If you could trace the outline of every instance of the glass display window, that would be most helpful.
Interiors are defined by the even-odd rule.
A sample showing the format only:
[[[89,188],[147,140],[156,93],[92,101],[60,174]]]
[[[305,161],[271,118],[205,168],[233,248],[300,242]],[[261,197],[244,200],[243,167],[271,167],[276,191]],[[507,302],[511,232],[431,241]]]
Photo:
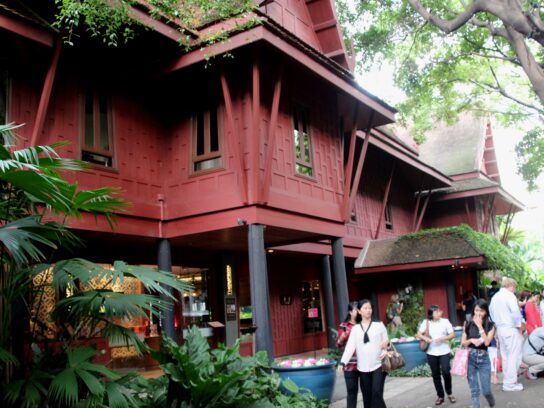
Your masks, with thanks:
[[[181,280],[192,285],[193,288],[191,292],[177,294],[181,306],[178,310],[175,317],[175,321],[177,328],[182,334],[185,337],[189,328],[196,325],[200,330],[203,336],[208,337],[213,336],[212,328],[207,324],[210,320],[210,311],[208,297],[208,268],[200,268],[179,266],[177,267],[172,267],[172,272]]]
[[[319,280],[314,280],[310,281],[302,281],[302,301],[304,317],[304,333],[314,333],[323,331],[323,321],[321,299],[321,288]]]

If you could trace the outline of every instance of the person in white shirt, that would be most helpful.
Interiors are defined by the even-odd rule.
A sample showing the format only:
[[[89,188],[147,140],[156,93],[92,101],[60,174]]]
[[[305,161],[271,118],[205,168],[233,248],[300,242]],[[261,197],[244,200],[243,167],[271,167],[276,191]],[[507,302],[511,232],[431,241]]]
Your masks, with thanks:
[[[521,313],[515,293],[517,284],[515,280],[504,276],[502,283],[502,287],[491,300],[489,309],[491,317],[497,328],[497,337],[499,341],[499,347],[503,368],[503,391],[519,391],[523,390],[523,385],[518,382],[518,372],[522,359],[522,355],[523,333],[525,329]]]
[[[360,373],[360,385],[362,390],[364,406],[368,408],[386,408],[385,402],[383,398],[385,376],[382,370],[382,359],[385,355],[385,351],[389,343],[386,327],[381,321],[372,321],[372,306],[370,300],[365,299],[358,302],[358,309],[362,318],[361,322],[353,327],[340,362],[339,371],[343,371],[344,366],[348,364],[354,352],[356,352],[357,360],[357,369]]]
[[[535,380],[540,376],[544,375],[544,327],[541,327],[534,330],[526,339],[522,350],[523,361],[528,367],[526,374],[528,379]]]
[[[455,333],[452,325],[448,319],[442,318],[443,312],[438,305],[431,305],[428,310],[427,315],[427,319],[421,323],[416,337],[421,340],[425,341],[430,344],[427,350],[427,360],[432,372],[433,381],[437,395],[436,406],[442,405],[445,400],[445,391],[451,403],[455,403],[456,399],[452,394],[452,380],[450,372],[450,356],[451,350],[449,346],[449,340],[455,338]],[[442,384],[441,373],[444,380],[444,388]]]
[[[543,290],[541,296],[541,300],[540,305],[539,307],[542,321],[544,324],[544,290]]]

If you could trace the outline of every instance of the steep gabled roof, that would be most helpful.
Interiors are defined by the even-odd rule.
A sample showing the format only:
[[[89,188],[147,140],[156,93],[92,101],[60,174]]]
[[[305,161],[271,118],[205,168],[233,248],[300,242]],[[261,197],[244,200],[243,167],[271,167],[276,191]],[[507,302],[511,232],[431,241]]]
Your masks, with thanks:
[[[461,114],[458,121],[454,125],[449,125],[442,123],[427,133],[425,142],[419,146],[419,153],[422,160],[432,166],[449,176],[474,172],[480,170],[484,148],[486,125],[486,119],[482,117],[478,117],[468,114]]]

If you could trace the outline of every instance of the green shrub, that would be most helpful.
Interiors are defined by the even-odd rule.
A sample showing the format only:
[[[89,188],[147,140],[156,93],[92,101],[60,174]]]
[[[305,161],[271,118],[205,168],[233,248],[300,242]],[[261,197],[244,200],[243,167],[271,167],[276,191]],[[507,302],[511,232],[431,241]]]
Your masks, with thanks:
[[[390,377],[431,377],[431,372],[430,367],[427,363],[417,366],[410,370],[406,370],[403,368],[389,372]]]
[[[211,349],[207,341],[195,326],[188,331],[185,342],[180,345],[168,338],[163,339],[163,350],[152,353],[160,363],[165,375],[159,379],[147,380],[139,377],[131,386],[138,408],[171,408],[175,407],[184,408],[218,407],[261,408],[272,407],[319,408],[327,405],[318,401],[309,391],[300,389],[291,381],[284,381],[283,385],[292,395],[285,395],[280,392],[281,378],[270,370],[266,353],[258,352],[254,357],[241,357],[239,351],[240,343],[239,339],[231,348],[221,345],[216,349]]]

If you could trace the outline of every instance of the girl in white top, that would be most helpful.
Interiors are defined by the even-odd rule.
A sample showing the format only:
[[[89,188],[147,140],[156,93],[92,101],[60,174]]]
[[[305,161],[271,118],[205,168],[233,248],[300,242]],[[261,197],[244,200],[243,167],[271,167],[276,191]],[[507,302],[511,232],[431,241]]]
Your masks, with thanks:
[[[432,372],[433,381],[437,395],[437,399],[434,405],[441,406],[444,402],[445,398],[444,387],[447,394],[450,402],[455,404],[456,400],[452,393],[452,381],[450,371],[450,353],[449,340],[455,337],[453,326],[448,319],[441,318],[443,313],[441,309],[438,305],[431,305],[428,310],[427,315],[427,319],[421,323],[416,337],[429,343],[427,351],[427,360]],[[442,385],[441,374],[444,379],[444,386]]]
[[[381,367],[381,361],[384,355],[389,342],[386,328],[382,322],[378,321],[372,321],[372,307],[369,299],[365,299],[358,302],[358,309],[363,321],[359,324],[353,327],[340,362],[339,370],[343,370],[343,368],[349,361],[355,350],[357,357],[357,369],[360,373],[360,381],[363,397],[364,406],[370,408],[386,408],[383,396],[384,384],[385,376]]]

